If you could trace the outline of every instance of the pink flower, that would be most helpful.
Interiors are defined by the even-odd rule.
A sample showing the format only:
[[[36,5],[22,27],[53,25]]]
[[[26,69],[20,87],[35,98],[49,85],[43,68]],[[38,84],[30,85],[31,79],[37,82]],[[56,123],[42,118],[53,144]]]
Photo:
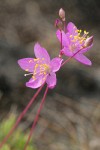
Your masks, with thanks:
[[[61,51],[61,54],[65,54],[65,55],[70,57],[74,55],[76,52],[77,54],[73,57],[77,60],[82,63],[86,65],[90,65],[92,64],[90,60],[85,56],[83,54],[90,49],[93,45],[93,36],[89,37],[87,37],[88,32],[84,31],[84,33],[82,36],[81,33],[82,31],[77,29],[77,28],[71,21],[69,24],[68,22],[67,29],[67,33],[66,33],[63,31],[58,30],[56,33],[57,37],[64,47]],[[62,33],[62,42],[61,39],[61,31]]]
[[[56,72],[60,69],[62,61],[62,59],[56,57],[51,60],[50,61],[50,57],[47,51],[37,43],[34,47],[34,51],[36,58],[25,58],[18,60],[18,63],[22,69],[29,72],[29,74],[25,74],[25,76],[31,74],[32,74],[32,76],[30,80],[26,83],[26,86],[32,88],[37,88],[39,87],[46,82],[49,88],[54,88],[56,84],[57,80],[56,77],[56,73],[54,72]]]

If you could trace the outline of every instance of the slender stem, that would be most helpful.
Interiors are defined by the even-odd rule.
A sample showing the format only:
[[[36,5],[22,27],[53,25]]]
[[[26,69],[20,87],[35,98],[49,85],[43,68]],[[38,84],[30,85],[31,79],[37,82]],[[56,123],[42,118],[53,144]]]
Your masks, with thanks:
[[[37,91],[30,101],[29,102],[28,104],[18,118],[16,122],[9,132],[0,144],[0,148],[2,148],[2,147],[8,139],[12,134],[17,126],[18,126],[19,123],[28,110],[38,95],[42,89],[44,85],[44,83]]]
[[[29,142],[31,138],[32,134],[34,130],[39,117],[40,112],[42,108],[45,101],[46,96],[48,91],[48,85],[45,91],[44,95],[40,104],[40,106],[38,110],[35,118],[31,129],[30,132],[29,136],[25,145],[24,150],[26,150]]]
[[[82,49],[79,50],[73,55],[66,60],[62,63],[61,67],[72,59],[75,55],[79,53]]]

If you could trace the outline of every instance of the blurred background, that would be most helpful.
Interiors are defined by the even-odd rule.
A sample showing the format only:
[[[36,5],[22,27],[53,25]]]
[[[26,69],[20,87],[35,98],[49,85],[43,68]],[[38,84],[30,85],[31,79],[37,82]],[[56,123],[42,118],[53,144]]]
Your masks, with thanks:
[[[28,57],[34,57],[33,48],[34,50],[34,44],[38,41],[41,45],[47,49],[52,58],[59,54],[60,47],[59,43],[56,37],[56,30],[54,26],[55,19],[58,18],[58,12],[61,7],[65,10],[66,14],[66,22],[74,22],[76,26],[80,29],[84,30],[89,31],[89,35],[94,35],[94,45],[92,49],[86,53],[86,56],[92,61],[93,65],[89,67],[82,64],[73,59],[60,70],[57,74],[58,81],[55,89],[49,91],[45,104],[39,118],[32,140],[37,150],[100,150],[100,47],[100,4],[100,0],[45,0],[0,0],[0,122],[7,118],[12,114],[19,115],[36,91],[32,89],[25,87],[25,82],[29,80],[29,77],[24,77],[24,71],[20,69],[17,63],[17,59]],[[30,129],[44,91],[44,88],[43,90],[37,99],[23,119],[19,126],[23,134],[25,133]]]

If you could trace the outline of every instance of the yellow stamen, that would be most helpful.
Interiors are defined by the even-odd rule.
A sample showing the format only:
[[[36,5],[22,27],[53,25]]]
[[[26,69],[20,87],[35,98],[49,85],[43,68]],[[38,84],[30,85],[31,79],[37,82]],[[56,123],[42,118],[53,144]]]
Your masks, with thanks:
[[[36,58],[35,60],[34,58],[34,61],[38,61],[39,59],[40,58]]]
[[[84,30],[84,34],[86,34],[86,35],[90,33],[85,31],[87,30]]]
[[[35,80],[36,78],[33,74],[32,78]]]
[[[29,69],[25,69],[25,71],[29,71]]]
[[[72,35],[70,35],[70,38],[72,38]]]

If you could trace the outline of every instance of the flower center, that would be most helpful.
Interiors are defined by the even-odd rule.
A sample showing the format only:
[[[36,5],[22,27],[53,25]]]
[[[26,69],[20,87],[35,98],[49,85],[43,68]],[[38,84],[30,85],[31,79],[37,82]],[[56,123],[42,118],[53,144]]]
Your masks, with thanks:
[[[74,52],[74,51],[76,48],[75,44],[73,44],[69,46],[70,51],[73,52]]]
[[[50,73],[50,66],[46,64],[41,64],[40,67],[40,74],[45,74]]]
[[[37,63],[35,64],[33,72],[26,74],[23,75],[25,76],[32,75],[32,77],[34,80],[37,79],[37,76],[44,75],[43,80],[43,82],[46,78],[46,75],[49,74],[51,69],[49,64],[46,64],[45,59],[43,58],[36,58],[38,59],[34,59],[34,63],[35,62]],[[31,62],[30,60],[29,64]],[[25,70],[28,71],[28,69]]]
[[[45,75],[49,73],[50,73],[50,66],[47,64],[46,63],[44,60],[44,58],[40,59],[41,58],[39,58],[35,59],[36,62],[33,73],[33,76],[40,75]]]
[[[82,30],[75,30],[75,33],[74,34],[70,34],[69,38],[70,36],[70,41],[71,43],[69,47],[69,48],[72,52],[77,48],[81,48],[79,49],[83,48],[83,46],[86,40],[89,36],[87,36],[89,32],[84,31],[84,33],[81,37]]]

